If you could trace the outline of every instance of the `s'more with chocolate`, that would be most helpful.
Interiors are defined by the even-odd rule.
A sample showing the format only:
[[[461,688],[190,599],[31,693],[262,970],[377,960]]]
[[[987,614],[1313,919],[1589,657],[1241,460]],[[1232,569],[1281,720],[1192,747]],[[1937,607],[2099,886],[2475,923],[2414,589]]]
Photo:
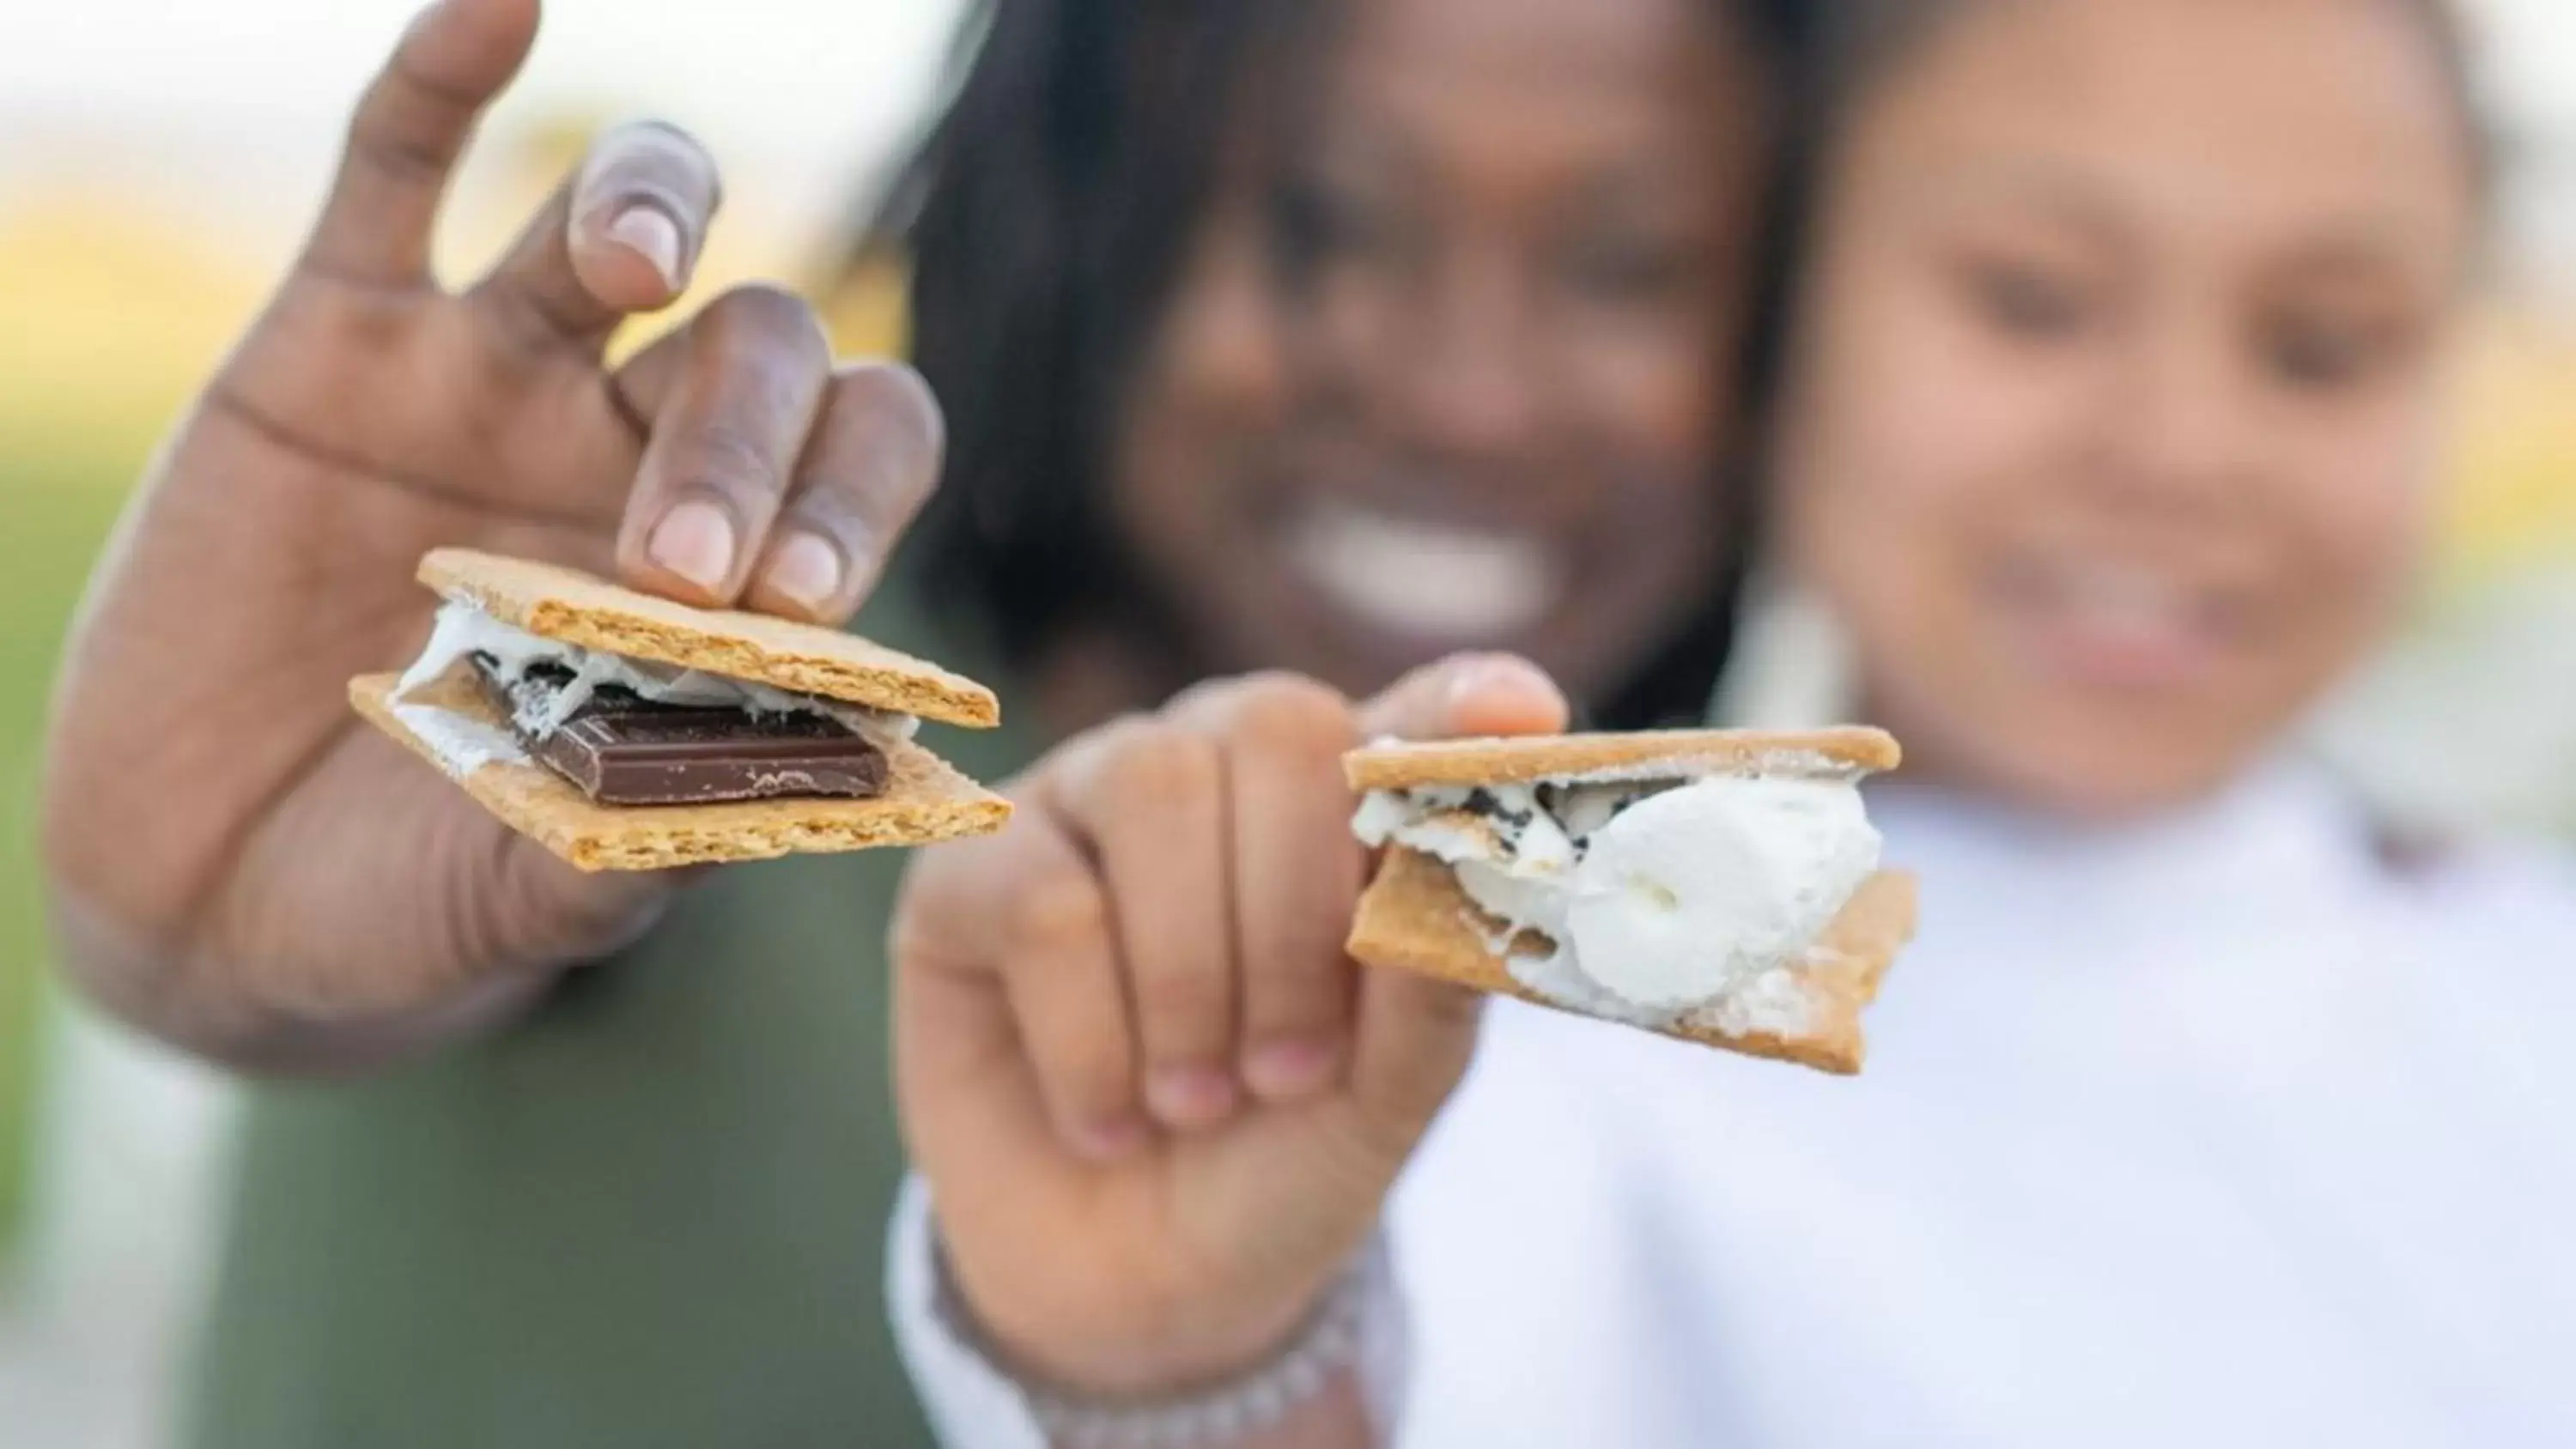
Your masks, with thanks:
[[[439,549],[424,557],[417,576],[444,599],[427,646],[406,672],[353,679],[351,701],[368,721],[444,771],[498,818],[583,870],[635,870],[933,842],[999,830],[1011,808],[914,741],[920,720],[984,729],[1000,722],[993,692],[964,677],[842,631],[739,611],[699,608],[630,590],[571,568],[460,549]]]
[[[1866,817],[1859,782],[1900,762],[1897,741],[1877,729],[1839,728],[1809,732],[1677,731],[1371,745],[1345,756],[1347,782],[1363,796],[1353,830],[1384,857],[1360,903],[1347,951],[1364,965],[1411,971],[1715,1047],[1845,1075],[1859,1072],[1866,1049],[1859,1019],[1915,926],[1915,884],[1907,873],[1880,869],[1880,836]]]

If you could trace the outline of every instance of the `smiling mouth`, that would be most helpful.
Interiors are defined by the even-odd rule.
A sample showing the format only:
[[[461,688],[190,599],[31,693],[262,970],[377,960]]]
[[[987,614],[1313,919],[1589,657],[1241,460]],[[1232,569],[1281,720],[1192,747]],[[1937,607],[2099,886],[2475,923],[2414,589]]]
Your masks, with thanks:
[[[1378,629],[1404,636],[1453,644],[1505,639],[1531,628],[1547,615],[1563,591],[1558,562],[1544,542],[1527,534],[1404,518],[1341,504],[1323,504],[1306,510],[1287,527],[1287,557],[1300,578],[1339,610]]]
[[[2142,687],[2179,684],[2214,666],[2227,650],[2236,631],[2237,610],[2225,591],[2201,586],[2160,569],[2113,561],[2025,563],[2004,575],[2002,597],[2027,621],[2040,627],[2064,666],[2105,683]]]

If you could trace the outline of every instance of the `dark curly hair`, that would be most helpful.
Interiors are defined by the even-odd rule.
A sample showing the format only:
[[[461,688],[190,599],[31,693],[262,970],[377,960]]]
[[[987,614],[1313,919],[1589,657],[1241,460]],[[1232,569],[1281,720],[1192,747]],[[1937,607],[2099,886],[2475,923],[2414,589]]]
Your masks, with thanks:
[[[861,258],[898,253],[910,259],[913,357],[948,415],[950,448],[943,486],[909,540],[910,562],[945,617],[980,627],[1010,665],[1044,653],[1069,626],[1166,620],[1107,517],[1105,459],[1131,367],[1153,331],[1213,176],[1217,140],[1235,120],[1283,92],[1322,6],[1315,0],[982,0],[960,37],[947,104],[864,227]],[[1729,647],[1752,521],[1734,528],[1739,557],[1641,676],[1587,712],[1595,723],[1618,728],[1698,716]],[[1768,60],[1785,135],[1787,99],[1802,88],[1813,6],[1798,0],[1706,0],[1721,7]],[[1750,386],[1767,394],[1778,340],[1779,265],[1763,270]],[[1766,214],[1787,218],[1797,210],[1782,196]],[[1731,490],[1750,508],[1751,487]]]

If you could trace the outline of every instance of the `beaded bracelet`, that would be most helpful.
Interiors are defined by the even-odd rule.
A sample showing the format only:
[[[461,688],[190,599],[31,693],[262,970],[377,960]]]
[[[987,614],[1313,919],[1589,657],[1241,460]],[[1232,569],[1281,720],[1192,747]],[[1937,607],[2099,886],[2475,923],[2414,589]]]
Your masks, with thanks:
[[[1009,1367],[975,1319],[955,1284],[943,1246],[934,1243],[932,1308],[945,1332],[1017,1391],[1053,1449],[1226,1449],[1283,1422],[1325,1391],[1339,1372],[1353,1371],[1382,1438],[1390,1435],[1402,1386],[1405,1326],[1383,1234],[1376,1236],[1292,1338],[1267,1361],[1222,1383],[1160,1400],[1091,1399],[1038,1383]]]

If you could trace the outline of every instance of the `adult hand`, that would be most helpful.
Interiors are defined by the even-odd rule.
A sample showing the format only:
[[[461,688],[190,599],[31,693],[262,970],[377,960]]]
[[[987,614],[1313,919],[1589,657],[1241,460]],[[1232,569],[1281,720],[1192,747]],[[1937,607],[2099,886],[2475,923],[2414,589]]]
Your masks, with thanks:
[[[326,207],[294,268],[158,457],[93,584],[61,684],[47,785],[46,850],[61,923],[77,972],[114,1007],[165,1036],[250,1065],[356,1065],[466,1029],[533,995],[552,972],[640,931],[670,885],[659,878],[577,874],[499,823],[352,715],[343,692],[351,675],[400,667],[424,640],[434,600],[412,578],[426,549],[453,543],[582,566],[673,597],[837,624],[851,614],[936,477],[942,423],[919,378],[897,365],[836,366],[814,311],[773,286],[732,290],[614,369],[603,359],[627,318],[667,306],[686,288],[719,201],[716,166],[687,134],[649,122],[604,134],[491,272],[459,292],[434,281],[428,259],[445,186],[481,115],[524,62],[538,27],[537,0],[444,0],[421,13],[359,105]]]

